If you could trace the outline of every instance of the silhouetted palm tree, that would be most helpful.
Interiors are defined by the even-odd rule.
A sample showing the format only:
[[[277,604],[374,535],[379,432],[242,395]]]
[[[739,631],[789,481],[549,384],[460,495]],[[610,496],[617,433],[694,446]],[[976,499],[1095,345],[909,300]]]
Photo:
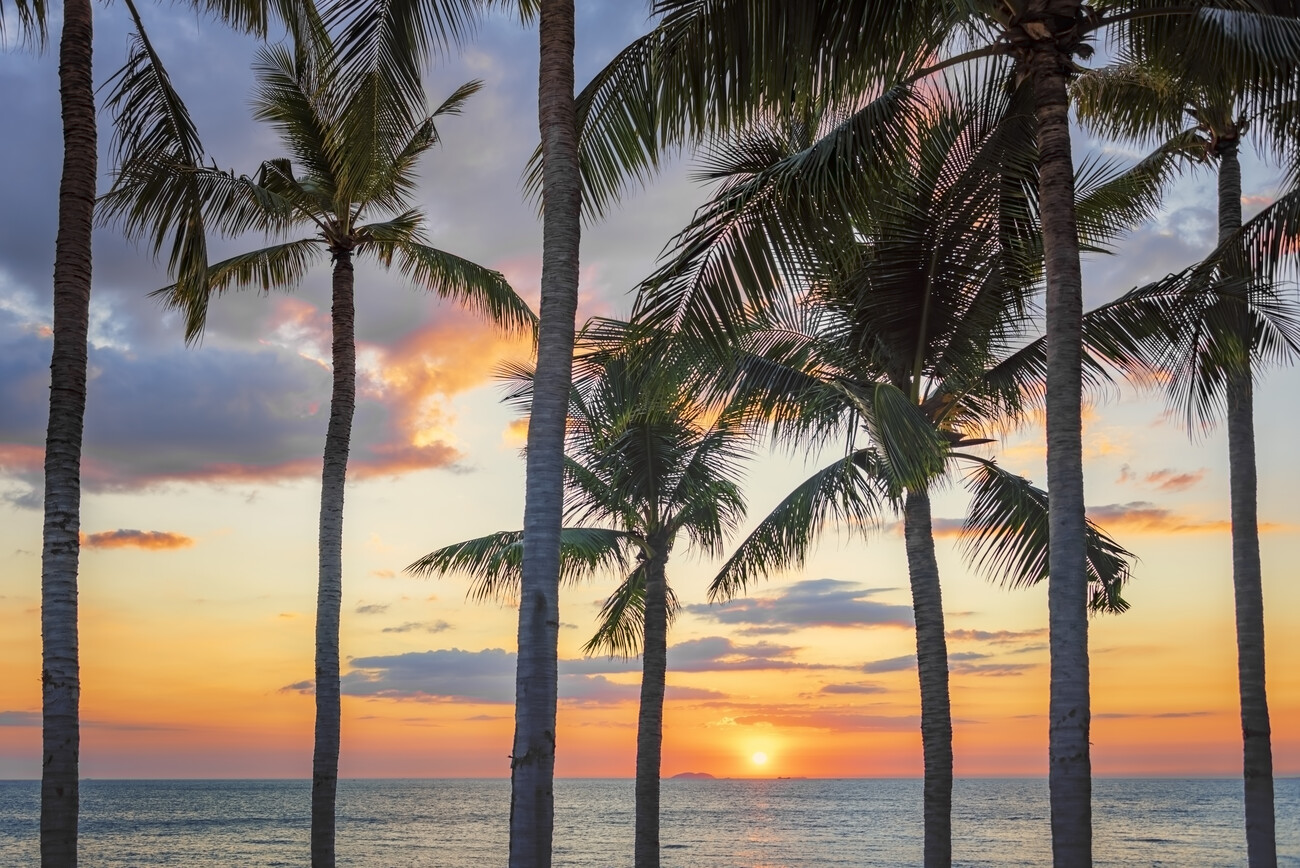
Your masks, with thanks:
[[[566,519],[576,524],[562,529],[562,573],[575,578],[618,567],[625,577],[602,608],[600,628],[583,650],[626,655],[642,652],[643,666],[637,740],[634,865],[638,868],[658,868],[660,852],[659,801],[668,625],[678,604],[667,581],[666,565],[680,535],[707,553],[720,556],[725,539],[743,517],[745,507],[737,479],[753,435],[740,406],[712,407],[695,372],[694,352],[665,336],[644,332],[615,321],[594,321],[580,337],[567,424]],[[517,530],[443,547],[406,568],[419,576],[464,572],[476,580],[469,593],[476,597],[516,597],[525,543]],[[537,376],[532,369],[515,369],[524,386],[513,393],[524,408],[530,407]]]
[[[858,104],[858,110],[815,146],[787,162],[778,172],[789,182],[800,177],[832,199],[853,196],[861,169],[906,136],[907,86],[940,70],[979,58],[998,58],[1032,89],[1037,128],[1040,214],[1045,252],[1047,348],[1046,428],[1052,533],[1048,598],[1050,642],[1049,763],[1054,862],[1057,868],[1091,865],[1091,788],[1086,546],[1081,440],[1082,358],[1082,288],[1079,228],[1075,219],[1075,169],[1070,140],[1068,84],[1100,31],[1141,55],[1157,48],[1230,69],[1233,76],[1252,81],[1276,81],[1300,55],[1300,28],[1291,20],[1265,14],[1268,4],[1239,4],[1232,0],[1125,0],[1094,7],[1077,0],[925,0],[901,5],[860,0],[817,0],[773,6],[763,0],[655,0],[659,26],[619,54],[581,93],[582,158],[590,207],[599,210],[623,191],[630,178],[645,178],[659,166],[664,152],[722,129],[738,129],[761,115],[822,93]],[[710,331],[725,325],[735,299],[714,299],[698,309],[677,313]]]
[[[171,154],[143,151],[125,165],[106,201],[109,216],[120,219],[130,236],[150,235],[156,251],[170,232],[175,239],[171,264],[178,282],[159,291],[168,305],[186,313],[186,338],[193,341],[203,329],[211,296],[233,288],[293,289],[322,253],[332,261],[332,390],[322,476],[315,672],[316,714],[312,810],[312,864],[318,868],[334,866],[335,809],[340,727],[339,641],[344,487],[355,401],[354,257],[372,257],[385,269],[395,265],[415,286],[459,301],[514,329],[531,327],[534,315],[498,273],[428,245],[421,215],[410,203],[419,159],[439,141],[436,119],[458,112],[479,83],[465,84],[434,111],[409,123],[392,105],[376,101],[373,88],[350,87],[344,70],[332,56],[272,46],[258,51],[255,117],[274,126],[290,155],[265,161],[253,177],[175,160]],[[208,265],[202,227],[174,225],[192,202],[199,202],[199,216],[226,234],[256,233],[281,238],[309,227],[313,235],[276,243]]]
[[[1227,243],[1242,226],[1242,190],[1238,147],[1248,129],[1256,129],[1265,146],[1278,152],[1293,171],[1300,165],[1300,147],[1294,134],[1300,124],[1300,81],[1293,76],[1262,89],[1233,81],[1214,67],[1175,57],[1173,68],[1130,62],[1090,72],[1075,83],[1074,92],[1083,124],[1104,135],[1144,140],[1181,139],[1205,161],[1218,166],[1218,243]],[[1199,324],[1215,347],[1216,359],[1203,358],[1193,391],[1223,391],[1212,403],[1227,415],[1234,588],[1244,763],[1245,811],[1249,864],[1254,868],[1277,865],[1270,724],[1266,693],[1262,577],[1257,514],[1252,360],[1260,350],[1255,322],[1239,286],[1237,294],[1226,293],[1204,312],[1207,318]],[[1197,427],[1212,421],[1197,413]]]

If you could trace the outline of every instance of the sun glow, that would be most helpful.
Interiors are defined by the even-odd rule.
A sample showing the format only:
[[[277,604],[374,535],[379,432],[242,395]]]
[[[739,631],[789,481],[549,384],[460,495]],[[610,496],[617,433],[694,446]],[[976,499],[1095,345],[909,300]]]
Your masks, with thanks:
[[[761,766],[766,764],[768,759],[767,754],[760,751],[761,752],[756,752],[750,757],[753,764]]]

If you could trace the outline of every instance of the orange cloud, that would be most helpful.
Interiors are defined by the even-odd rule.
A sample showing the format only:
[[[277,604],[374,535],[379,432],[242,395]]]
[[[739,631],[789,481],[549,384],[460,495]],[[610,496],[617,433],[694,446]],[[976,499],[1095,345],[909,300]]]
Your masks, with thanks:
[[[1207,473],[1205,468],[1192,472],[1180,473],[1173,469],[1168,468],[1149,473],[1144,480],[1161,491],[1173,492],[1182,491],[1192,487],[1201,481]]]
[[[502,437],[503,443],[508,446],[516,448],[521,448],[526,445],[527,435],[529,423],[529,418],[526,417],[510,421],[507,426]]]
[[[1226,520],[1203,520],[1182,516],[1170,510],[1146,501],[1136,501],[1124,504],[1110,504],[1088,509],[1089,517],[1107,530],[1122,528],[1129,532],[1136,533],[1169,534],[1221,532],[1231,531],[1231,523]],[[1283,530],[1286,526],[1273,523],[1260,523],[1260,531]]]
[[[86,548],[99,549],[137,548],[147,550],[171,550],[192,547],[196,540],[180,533],[161,531],[143,531],[132,529],[119,529],[117,530],[81,535],[81,545]]]
[[[470,313],[443,311],[439,318],[392,345],[362,345],[364,357],[361,393],[390,407],[389,440],[375,445],[358,455],[352,466],[356,478],[395,475],[412,470],[448,466],[461,459],[452,432],[455,419],[448,406],[452,397],[490,382],[505,359],[526,356],[532,351],[529,337],[508,333]]]
[[[44,460],[44,449],[37,446],[9,443],[0,443],[0,473],[27,474],[42,472]]]
[[[1024,631],[1010,631],[1006,630],[990,631],[971,629],[958,629],[946,631],[946,635],[948,639],[982,641],[997,644],[1007,644],[1029,639],[1038,639],[1047,635],[1047,628]]]

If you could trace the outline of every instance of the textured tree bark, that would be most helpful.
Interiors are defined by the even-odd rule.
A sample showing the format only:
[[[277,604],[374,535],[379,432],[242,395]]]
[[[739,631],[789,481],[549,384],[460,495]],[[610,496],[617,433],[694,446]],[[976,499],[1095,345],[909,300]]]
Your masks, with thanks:
[[[578,287],[581,193],[574,100],[574,0],[542,0],[540,14],[539,119],[543,161],[543,254],[537,364],[527,443],[525,513],[516,688],[516,723],[511,762],[511,799],[509,865],[513,868],[550,868],[554,814],[554,791],[560,536],[563,502],[563,448],[571,379]]]
[[[908,491],[904,508],[904,530],[914,613],[921,701],[921,725],[924,761],[924,868],[951,868],[951,809],[953,773],[952,730],[949,691],[949,677],[940,580],[933,540],[930,503],[927,492]]]
[[[43,746],[40,828],[41,865],[45,868],[74,868],[77,864],[79,801],[79,671],[77,606],[80,512],[80,470],[87,377],[87,340],[92,269],[91,246],[97,175],[97,135],[92,72],[93,11],[89,0],[69,0],[64,4],[59,70],[64,146],[53,283],[53,335],[50,406],[46,445],[42,563],[42,658]]]
[[[1085,539],[1086,524],[1082,465],[1081,372],[1082,285],[1075,208],[1074,169],[1070,142],[1068,92],[1069,56],[1051,42],[1034,50],[1029,57],[1039,128],[1040,207],[1045,249],[1047,372],[1046,420],[1050,534],[1048,596],[1050,641],[1049,776],[1054,866],[1060,868],[1092,865],[1090,748],[1090,707]],[[1047,2],[1050,22],[1071,24],[1077,20],[1079,3]]]
[[[339,645],[342,569],[342,538],[345,482],[355,404],[356,355],[355,346],[354,273],[351,250],[334,250],[332,318],[333,386],[323,465],[319,541],[319,567],[316,634],[315,675],[316,709],[311,818],[311,860],[313,868],[334,868],[336,807],[341,718]]]
[[[1249,321],[1243,317],[1237,366],[1228,373],[1227,431],[1228,435],[1233,575],[1242,730],[1246,834],[1249,868],[1277,868],[1270,720],[1266,693],[1262,570],[1257,519],[1257,473],[1253,419],[1253,388],[1251,368],[1251,337]],[[1241,179],[1237,140],[1219,141],[1219,241],[1223,241],[1242,226]]]
[[[666,654],[668,625],[666,568],[669,540],[661,536],[652,536],[648,542],[653,553],[646,565],[645,610],[643,648],[643,665],[638,726],[635,795],[635,819],[634,860],[635,868],[660,868],[660,792],[663,727],[663,705],[666,681]]]

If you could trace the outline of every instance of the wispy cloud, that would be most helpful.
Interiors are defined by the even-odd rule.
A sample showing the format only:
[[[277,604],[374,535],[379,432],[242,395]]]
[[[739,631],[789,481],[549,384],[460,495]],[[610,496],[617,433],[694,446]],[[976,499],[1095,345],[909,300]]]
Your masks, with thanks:
[[[408,633],[412,632],[437,633],[452,629],[452,625],[444,620],[422,622],[406,622],[402,624],[383,628],[382,633]]]
[[[196,540],[183,534],[166,531],[144,531],[132,529],[119,529],[112,531],[107,531],[81,535],[81,546],[90,549],[107,549],[136,548],[146,550],[172,550],[192,547]]]
[[[820,688],[819,693],[835,695],[863,695],[884,693],[888,692],[888,688],[874,683],[866,682],[857,682],[855,683],[827,684]]]
[[[501,704],[513,703],[515,696],[516,655],[501,649],[469,651],[454,648],[392,655],[353,658],[350,662],[351,669],[341,677],[342,693],[353,696],[432,701]],[[559,695],[562,700],[577,704],[601,705],[635,701],[639,696],[640,686],[635,680],[617,681],[607,676],[621,672],[639,672],[639,661],[625,661],[631,665],[610,669],[605,673],[591,671],[585,660],[560,660]],[[718,691],[669,684],[665,693],[669,700],[721,700],[727,695]],[[311,682],[299,682],[281,689],[289,691],[310,691]]]
[[[1148,501],[1134,501],[1093,507],[1088,509],[1088,516],[1108,531],[1120,528],[1132,533],[1169,534],[1206,533],[1224,532],[1230,530],[1230,522],[1223,519],[1200,519],[1183,515]],[[1279,526],[1262,523],[1260,530],[1275,530]]]
[[[0,727],[31,727],[40,726],[42,722],[42,713],[38,711],[6,710],[8,711],[0,711]]]
[[[719,605],[697,604],[685,606],[686,611],[721,623],[738,627],[738,632],[750,635],[786,633],[809,627],[913,626],[910,606],[878,602],[873,596],[894,589],[864,588],[857,584],[833,579],[818,579],[798,582],[772,596],[736,599]]]
[[[1183,491],[1195,486],[1203,480],[1208,470],[1204,468],[1195,471],[1181,472],[1170,468],[1166,468],[1147,474],[1144,480],[1150,485],[1163,492],[1176,492]]]
[[[1025,631],[1009,631],[1005,630],[993,631],[970,629],[957,629],[947,631],[946,635],[948,639],[985,642],[993,644],[1010,644],[1032,639],[1037,639],[1047,635],[1047,628]]]

